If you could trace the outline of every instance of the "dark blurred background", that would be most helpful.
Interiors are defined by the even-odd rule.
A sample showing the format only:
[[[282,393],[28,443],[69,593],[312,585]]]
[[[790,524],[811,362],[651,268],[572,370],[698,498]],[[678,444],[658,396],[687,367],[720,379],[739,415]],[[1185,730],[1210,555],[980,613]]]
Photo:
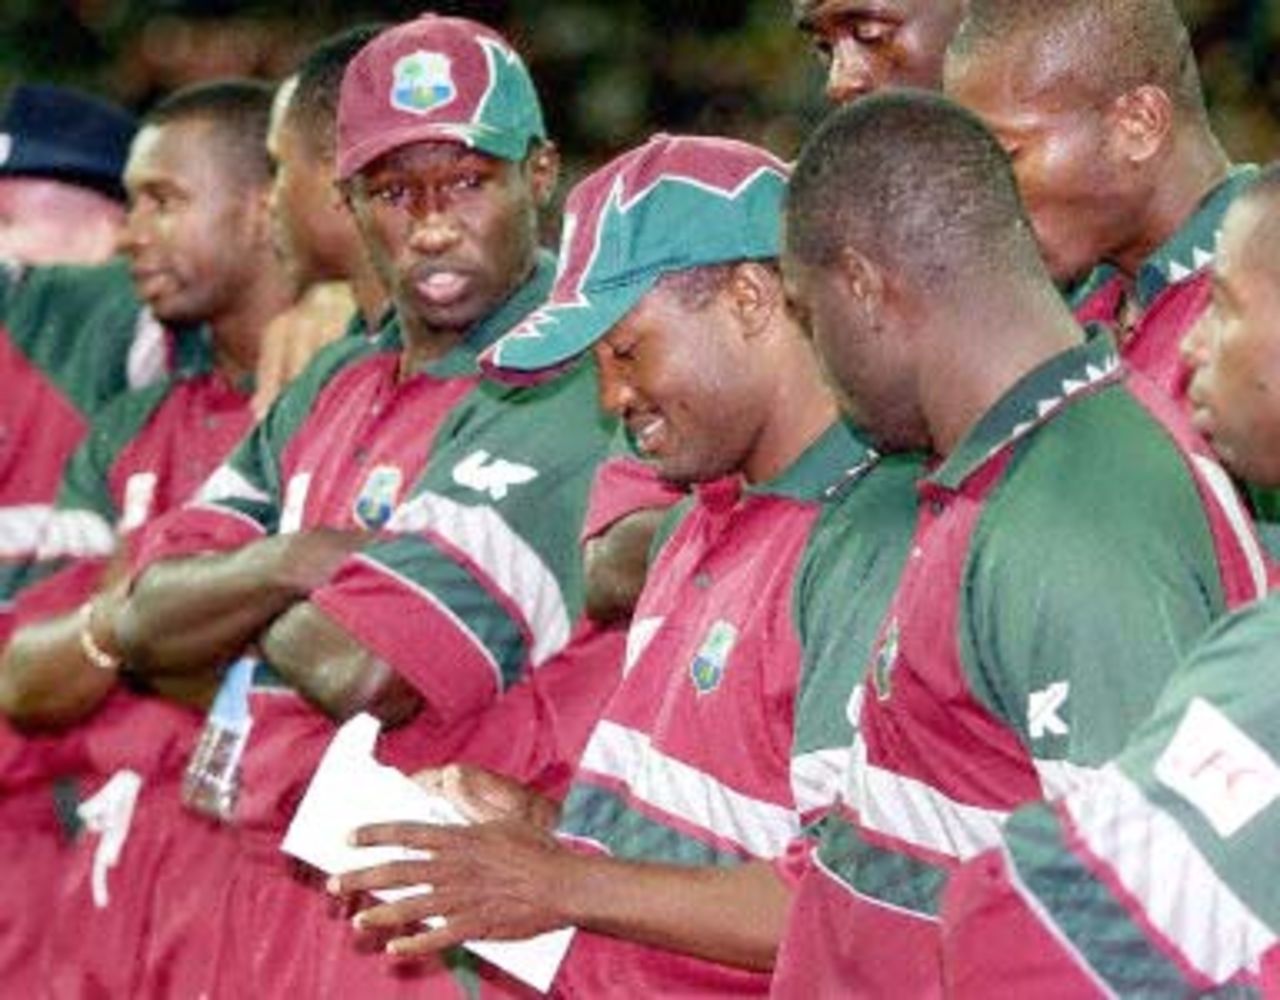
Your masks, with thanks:
[[[435,4],[429,9],[472,17],[500,28],[529,60],[547,108],[549,123],[575,173],[659,128],[724,133],[757,141],[788,157],[823,110],[820,71],[789,21],[789,0],[460,0]],[[405,20],[426,8],[419,4],[320,0],[306,4],[243,0],[2,0],[0,14],[0,88],[20,78],[72,83],[109,95],[138,111],[173,87],[211,76],[245,74],[275,79],[287,73],[311,43],[334,31],[367,20]],[[1280,156],[1280,0],[1184,0],[1180,5],[1193,31],[1218,132],[1237,159],[1268,160]]]

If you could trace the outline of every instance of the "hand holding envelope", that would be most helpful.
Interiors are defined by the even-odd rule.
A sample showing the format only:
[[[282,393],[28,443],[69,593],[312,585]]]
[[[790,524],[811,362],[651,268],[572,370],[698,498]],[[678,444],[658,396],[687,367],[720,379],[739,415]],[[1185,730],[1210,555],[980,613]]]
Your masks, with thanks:
[[[365,714],[344,724],[328,749],[281,845],[283,850],[335,876],[330,884],[339,894],[370,892],[383,902],[357,914],[356,926],[363,929],[413,928],[388,946],[396,954],[415,954],[460,944],[539,990],[548,989],[574,933],[554,910],[556,867],[565,850],[543,828],[520,819],[471,825],[447,798],[427,791],[401,772],[378,763],[373,756],[379,723]],[[360,827],[357,844],[350,835]]]

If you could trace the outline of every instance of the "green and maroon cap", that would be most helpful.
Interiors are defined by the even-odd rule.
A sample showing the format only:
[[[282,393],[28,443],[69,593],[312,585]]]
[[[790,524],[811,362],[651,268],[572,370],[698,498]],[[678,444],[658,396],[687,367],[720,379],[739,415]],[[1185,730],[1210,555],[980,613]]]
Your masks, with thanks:
[[[480,363],[493,376],[508,381],[536,381],[546,370],[559,368],[589,348],[627,314],[665,273],[711,264],[776,258],[779,254],[782,203],[789,171],[786,163],[757,146],[722,138],[658,134],[641,146],[618,157],[579,183],[567,198],[557,277],[549,300],[483,354]]]
[[[427,14],[382,32],[356,55],[344,72],[337,117],[337,166],[339,179],[348,179],[380,156],[420,140],[455,142],[498,158],[517,161],[526,157],[531,141],[547,138],[539,100],[528,70],[519,55],[493,30],[467,19]]]

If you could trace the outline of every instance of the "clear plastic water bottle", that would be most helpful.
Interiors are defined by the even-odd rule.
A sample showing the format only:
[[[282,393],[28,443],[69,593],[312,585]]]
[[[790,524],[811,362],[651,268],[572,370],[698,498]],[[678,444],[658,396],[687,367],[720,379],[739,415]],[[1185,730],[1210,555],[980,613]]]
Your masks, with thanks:
[[[184,775],[182,790],[183,801],[189,808],[226,824],[233,820],[241,781],[241,761],[252,723],[249,707],[249,695],[255,672],[262,662],[254,656],[243,656],[230,665],[226,671]]]

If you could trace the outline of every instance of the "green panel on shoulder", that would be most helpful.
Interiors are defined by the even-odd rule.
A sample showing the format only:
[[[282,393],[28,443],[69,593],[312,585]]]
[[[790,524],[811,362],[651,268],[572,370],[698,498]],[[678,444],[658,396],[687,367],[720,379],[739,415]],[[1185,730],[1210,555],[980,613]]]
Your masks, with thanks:
[[[0,318],[15,346],[54,383],[82,413],[88,414],[128,387],[128,356],[143,317],[143,308],[136,297],[126,261],[119,257],[104,265],[35,267],[19,272],[14,280],[0,285]]]
[[[1225,609],[1213,535],[1192,474],[1169,435],[1121,385],[1082,398],[1019,442],[1004,476],[984,506],[969,549],[958,626],[963,663],[976,696],[1019,733],[1037,758],[1096,765],[1116,754],[1149,711],[1180,658]],[[1033,725],[1029,718],[1037,693],[1052,689],[1066,695],[1052,727]]]

